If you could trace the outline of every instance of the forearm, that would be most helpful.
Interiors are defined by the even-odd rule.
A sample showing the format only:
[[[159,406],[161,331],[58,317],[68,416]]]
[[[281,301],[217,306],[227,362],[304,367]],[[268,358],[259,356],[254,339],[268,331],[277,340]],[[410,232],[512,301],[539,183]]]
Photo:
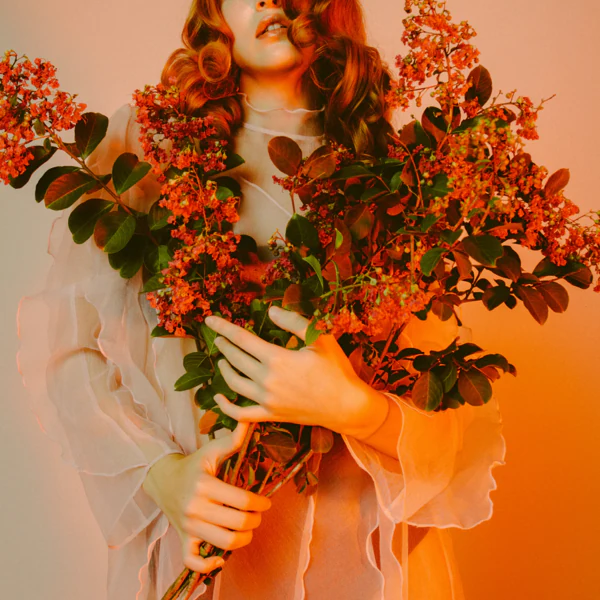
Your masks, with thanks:
[[[365,383],[360,388],[359,392],[363,397],[365,404],[369,408],[368,413],[371,417],[362,430],[352,436],[377,450],[393,458],[398,458],[397,445],[402,426],[402,413],[397,404],[387,396]]]

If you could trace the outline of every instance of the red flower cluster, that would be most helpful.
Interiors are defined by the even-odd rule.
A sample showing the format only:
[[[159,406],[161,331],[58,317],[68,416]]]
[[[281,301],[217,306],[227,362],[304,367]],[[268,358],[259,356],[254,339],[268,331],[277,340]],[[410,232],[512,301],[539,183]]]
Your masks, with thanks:
[[[227,157],[225,150],[226,142],[214,138],[216,131],[212,124],[213,118],[189,117],[180,111],[179,91],[175,86],[168,88],[159,83],[156,87],[146,86],[144,91],[135,91],[134,99],[138,109],[136,118],[141,130],[140,141],[146,157],[162,185],[159,206],[169,211],[167,222],[172,226],[171,237],[181,242],[167,268],[162,270],[164,288],[147,294],[147,298],[159,314],[159,325],[177,336],[186,336],[184,326],[193,321],[199,322],[211,313],[210,306],[217,300],[223,304],[249,304],[251,298],[246,298],[240,278],[241,262],[233,256],[241,237],[225,229],[223,224],[236,222],[239,218],[237,211],[239,196],[219,197],[217,182],[202,177],[202,173],[224,171]],[[207,263],[213,265],[214,272],[205,272]],[[203,272],[201,281],[197,269]],[[203,227],[195,226],[199,221]]]
[[[26,57],[19,57],[13,50],[5,51],[4,57],[0,63],[0,178],[5,184],[9,184],[11,179],[23,173],[34,156],[26,144],[37,139],[54,136],[56,131],[72,129],[80,118],[87,105],[74,102],[76,96],[57,90],[59,83],[55,77],[56,69],[53,65],[37,57],[33,63]]]

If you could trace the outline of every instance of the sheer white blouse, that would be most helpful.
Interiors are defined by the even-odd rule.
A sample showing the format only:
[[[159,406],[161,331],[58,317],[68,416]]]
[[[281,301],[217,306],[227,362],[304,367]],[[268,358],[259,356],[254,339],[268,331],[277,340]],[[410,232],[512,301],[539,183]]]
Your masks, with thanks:
[[[192,453],[209,440],[198,432],[201,410],[194,404],[193,391],[174,392],[174,382],[183,372],[183,357],[196,349],[193,339],[149,337],[158,320],[141,290],[141,273],[129,281],[121,278],[92,240],[76,246],[67,226],[68,211],[64,211],[53,222],[47,251],[54,257],[42,292],[21,299],[18,316],[20,346],[17,359],[31,405],[42,430],[62,448],[62,459],[78,471],[95,518],[108,546],[108,600],[159,600],[184,567],[179,536],[154,501],[143,491],[142,484],[150,467],[168,453]],[[457,600],[464,599],[448,527],[471,528],[492,517],[491,491],[497,488],[491,469],[505,463],[505,443],[497,398],[480,408],[469,406],[429,415],[390,393],[402,411],[403,424],[394,459],[353,438],[336,434],[334,449],[322,458],[318,491],[312,496],[297,495],[293,481],[278,492],[249,545],[235,551],[211,587],[200,586],[193,597],[208,600]],[[231,173],[242,185],[243,201],[234,231],[255,236],[263,259],[268,258],[267,240],[277,227],[283,233],[292,210],[288,193],[272,182],[272,175],[280,175],[268,158],[267,143],[273,135],[287,135],[297,140],[306,155],[322,144],[319,110],[256,109],[242,96],[246,122],[237,135],[235,150],[248,161]],[[134,107],[126,104],[111,117],[108,135],[87,161],[95,173],[108,173],[119,153],[129,151],[143,157]],[[427,350],[446,346],[458,332],[455,319],[444,323],[433,316],[425,322],[412,320],[405,333],[405,344]],[[149,176],[124,194],[124,202],[146,212],[159,195],[160,186]]]

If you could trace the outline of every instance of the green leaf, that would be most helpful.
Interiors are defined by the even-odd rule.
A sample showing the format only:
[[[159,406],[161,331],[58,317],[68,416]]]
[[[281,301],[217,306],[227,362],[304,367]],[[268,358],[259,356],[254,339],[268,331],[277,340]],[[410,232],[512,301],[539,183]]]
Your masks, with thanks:
[[[109,212],[114,207],[115,203],[111,201],[95,198],[93,198],[82,203],[78,206],[69,214],[68,221],[68,226],[73,236],[74,243],[81,244],[88,240],[93,235],[95,226],[100,217]]]
[[[320,242],[316,228],[314,226],[307,218],[295,213],[289,221],[286,228],[286,238],[290,241],[297,247],[304,245],[314,252],[320,249]]]
[[[305,345],[310,345],[315,343],[318,337],[324,332],[316,329],[315,326],[319,319],[313,318],[309,323],[306,333],[305,340]]]
[[[458,228],[455,232],[449,229],[444,230],[440,235],[441,239],[449,245],[453,245],[459,238],[462,233],[462,228]]]
[[[206,382],[211,378],[212,374],[210,370],[202,368],[185,373],[175,382],[174,391],[183,391],[191,389]]]
[[[46,207],[52,210],[63,210],[68,208],[72,205],[82,196],[96,186],[96,179],[79,170],[70,173],[66,173],[58,177],[49,185],[45,195],[44,200]]]
[[[465,251],[482,265],[491,267],[496,266],[496,260],[504,254],[504,249],[499,239],[490,235],[470,235],[461,241]]]
[[[117,212],[114,212],[103,215],[97,222],[94,231],[94,239],[97,246],[105,252],[110,254],[122,250],[132,238],[136,228],[136,219],[131,215],[127,215]]]
[[[489,286],[485,291],[482,298],[482,302],[490,312],[505,302],[510,296],[510,288],[503,285],[497,286]]]
[[[65,166],[61,167],[53,167],[44,173],[36,184],[35,197],[36,202],[40,202],[43,200],[48,188],[52,182],[62,175],[80,170],[80,168],[76,166]]]
[[[475,366],[466,371],[461,371],[458,381],[458,391],[465,401],[473,406],[481,406],[487,403],[492,396],[492,387],[487,377],[480,371]]]
[[[336,250],[340,248],[344,240],[343,235],[336,227],[335,248]]]
[[[127,245],[123,249],[116,253],[109,254],[109,262],[113,268],[120,270],[120,276],[125,279],[130,279],[136,275],[142,266],[144,261],[144,253],[150,240],[145,235],[134,235]]]
[[[443,248],[438,247],[432,249],[425,253],[421,259],[420,264],[421,270],[425,276],[429,276],[433,271],[447,250]]]
[[[114,187],[116,192],[120,195],[144,178],[151,168],[150,163],[140,161],[134,153],[126,152],[120,155],[116,160],[113,166],[112,173]]]
[[[77,123],[75,127],[75,141],[80,158],[85,160],[101,142],[105,138],[108,127],[109,120],[106,116],[99,113],[89,112],[83,114],[81,119]]]
[[[260,442],[261,445],[268,457],[277,463],[283,464],[288,462],[293,459],[297,451],[297,445],[293,438],[280,432],[274,432],[262,436]]]
[[[449,193],[448,182],[448,176],[444,173],[439,173],[434,177],[432,186],[426,185],[422,187],[423,196],[425,200],[429,200],[438,197],[443,198]]]
[[[433,214],[428,214],[423,220],[421,224],[421,231],[423,232],[427,232],[441,217],[437,216]]]
[[[332,180],[348,179],[352,177],[356,177],[373,176],[373,172],[368,169],[362,164],[357,164],[353,165],[350,165],[343,167],[332,176]]]
[[[214,343],[219,334],[208,326],[203,321],[200,325],[201,334],[206,344],[209,356],[213,356],[219,353],[219,350]]]
[[[148,279],[142,288],[141,292],[146,293],[158,290],[167,287],[164,283],[164,276],[161,274],[157,274]]]
[[[237,399],[237,393],[232,390],[231,389],[226,382],[222,374],[219,371],[213,378],[211,385],[211,387],[215,394],[220,393],[224,395],[228,399],[233,401]]]
[[[431,371],[424,371],[414,384],[412,392],[412,401],[417,407],[427,411],[431,411],[438,407],[443,397],[443,385],[439,378]]]
[[[312,255],[307,256],[302,259],[308,263],[312,267],[316,274],[323,289],[325,289],[324,281],[323,280],[321,266],[317,258]]]
[[[497,367],[501,369],[505,372],[509,372],[509,364],[507,360],[503,355],[497,354],[489,354],[480,358],[475,361],[475,367],[481,368],[487,366],[492,366]]]
[[[15,178],[9,176],[9,185],[15,189],[20,189],[26,185],[35,171],[52,157],[57,150],[57,147],[52,147],[49,149],[44,146],[34,146],[26,148],[33,154],[33,159],[28,164],[23,172]]]
[[[167,219],[172,213],[168,208],[159,206],[159,202],[162,200],[160,199],[154,202],[149,211],[147,218],[148,225],[151,231],[155,231],[163,228],[168,225]]]
[[[151,337],[158,337],[169,336],[173,335],[173,334],[163,327],[157,326],[155,326],[152,331],[151,333]]]
[[[168,268],[170,260],[172,260],[172,256],[167,245],[162,245],[156,246],[152,245],[146,253],[144,260],[146,266],[151,273],[156,274],[160,273],[164,269]]]
[[[215,393],[211,385],[207,387],[200,387],[195,393],[194,400],[196,405],[200,407],[203,410],[207,411],[212,409],[217,406],[216,402],[214,398]]]
[[[188,372],[196,370],[202,366],[206,362],[208,358],[207,354],[203,352],[194,352],[186,355],[183,360],[183,364],[186,371]]]

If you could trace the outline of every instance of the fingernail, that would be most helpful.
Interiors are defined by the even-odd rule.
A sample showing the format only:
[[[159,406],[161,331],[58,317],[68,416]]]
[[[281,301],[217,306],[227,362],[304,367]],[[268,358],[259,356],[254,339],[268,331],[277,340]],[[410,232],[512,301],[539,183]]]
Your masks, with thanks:
[[[223,566],[225,561],[221,558],[219,558],[215,560],[215,564],[216,568],[219,568]]]

